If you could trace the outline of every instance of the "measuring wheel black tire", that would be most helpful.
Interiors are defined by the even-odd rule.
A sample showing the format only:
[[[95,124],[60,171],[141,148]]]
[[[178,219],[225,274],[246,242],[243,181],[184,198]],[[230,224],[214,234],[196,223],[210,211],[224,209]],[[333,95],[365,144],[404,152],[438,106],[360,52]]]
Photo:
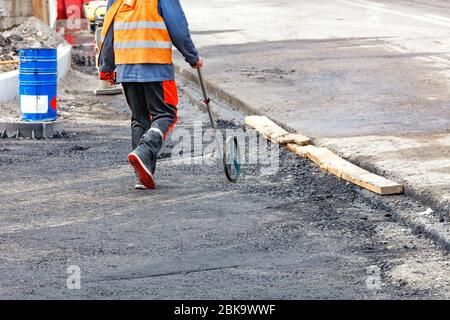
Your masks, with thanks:
[[[236,136],[228,137],[223,147],[223,161],[224,169],[227,179],[231,182],[235,183],[239,178],[241,171],[241,167],[240,150],[237,137]]]

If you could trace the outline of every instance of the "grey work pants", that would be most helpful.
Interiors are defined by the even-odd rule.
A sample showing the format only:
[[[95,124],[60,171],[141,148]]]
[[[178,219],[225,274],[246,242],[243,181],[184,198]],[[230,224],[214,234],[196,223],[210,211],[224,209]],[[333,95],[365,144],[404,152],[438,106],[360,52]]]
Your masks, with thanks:
[[[132,142],[133,149],[141,145],[145,145],[155,158],[161,149],[163,141],[176,124],[177,120],[177,113],[178,95],[175,81],[150,82],[141,83],[137,82],[122,83],[127,101],[132,113],[131,120]]]

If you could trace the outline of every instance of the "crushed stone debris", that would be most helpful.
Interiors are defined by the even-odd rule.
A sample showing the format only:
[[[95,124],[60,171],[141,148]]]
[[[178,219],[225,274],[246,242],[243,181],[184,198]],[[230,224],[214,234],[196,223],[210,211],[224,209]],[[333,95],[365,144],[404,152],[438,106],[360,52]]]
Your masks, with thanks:
[[[30,17],[26,22],[12,29],[0,33],[0,61],[5,61],[18,60],[18,50],[21,48],[47,48],[45,47],[56,48],[67,43],[63,36],[38,19],[34,17]],[[17,69],[17,64],[11,64],[1,65],[0,63],[0,72],[8,72]]]

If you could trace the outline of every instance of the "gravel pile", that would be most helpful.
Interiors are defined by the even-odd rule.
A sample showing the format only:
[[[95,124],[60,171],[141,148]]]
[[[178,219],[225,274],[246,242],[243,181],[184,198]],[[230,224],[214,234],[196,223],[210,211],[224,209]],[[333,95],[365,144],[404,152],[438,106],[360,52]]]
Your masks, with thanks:
[[[21,48],[42,48],[47,47],[56,48],[59,46],[67,43],[62,35],[53,30],[41,21],[34,17],[30,17],[26,22],[10,30],[0,33],[0,61],[18,60],[18,50]],[[0,72],[5,72],[13,70],[17,68],[17,65],[0,65]]]

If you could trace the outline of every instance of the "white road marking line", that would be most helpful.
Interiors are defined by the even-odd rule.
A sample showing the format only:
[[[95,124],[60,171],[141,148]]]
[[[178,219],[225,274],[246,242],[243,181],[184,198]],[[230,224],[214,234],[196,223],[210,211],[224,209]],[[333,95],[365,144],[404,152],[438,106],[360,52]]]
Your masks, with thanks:
[[[407,53],[411,53],[411,51],[402,47],[401,46],[389,43],[384,43],[386,44],[380,44],[379,46],[391,52],[397,53],[401,53],[405,54]]]
[[[450,18],[442,17],[444,16],[435,15],[429,14],[431,15],[427,15],[427,17],[438,20],[444,21],[448,23],[450,23]]]
[[[413,58],[415,59],[429,63],[441,63],[445,65],[443,66],[446,66],[450,64],[450,55],[444,55],[448,57],[449,58],[445,58],[434,55],[429,55],[431,56],[421,57],[417,57]],[[381,47],[386,49],[391,52],[406,54],[406,53],[410,53],[413,52],[400,46],[393,44],[389,44],[388,43],[379,45]]]
[[[386,13],[395,15],[406,18],[412,19],[418,21],[434,24],[441,27],[450,28],[450,21],[448,22],[441,21],[440,19],[428,17],[421,16],[413,14],[405,13],[397,10],[389,9],[384,7],[378,6],[374,3],[367,1],[363,1],[365,2],[360,1],[356,2],[356,0],[337,0],[338,2],[346,4],[352,6],[360,7],[360,8],[376,10]]]
[[[385,7],[388,5],[380,3],[375,3],[370,1],[362,0],[353,0],[353,1],[362,5],[364,5],[368,7],[373,7],[378,8]]]

